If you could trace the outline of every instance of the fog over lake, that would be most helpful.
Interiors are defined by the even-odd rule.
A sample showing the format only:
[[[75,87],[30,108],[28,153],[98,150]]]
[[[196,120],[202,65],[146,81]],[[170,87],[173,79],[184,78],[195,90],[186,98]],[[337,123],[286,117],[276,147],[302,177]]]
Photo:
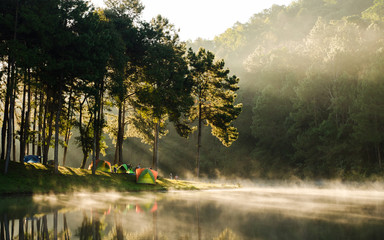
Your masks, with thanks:
[[[226,190],[192,191],[176,191],[157,193],[79,193],[69,195],[40,195],[32,197],[13,197],[1,199],[2,239],[6,239],[7,234],[12,238],[23,235],[33,238],[50,239],[124,239],[380,239],[384,232],[384,190],[379,186],[368,188],[333,187],[279,186],[266,186],[250,187]]]

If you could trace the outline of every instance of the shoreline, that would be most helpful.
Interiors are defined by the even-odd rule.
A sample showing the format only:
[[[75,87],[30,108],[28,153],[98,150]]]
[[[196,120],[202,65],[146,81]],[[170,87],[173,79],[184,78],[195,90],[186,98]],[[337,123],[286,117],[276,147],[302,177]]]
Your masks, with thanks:
[[[54,167],[37,163],[37,164],[10,162],[9,172],[4,176],[4,161],[0,161],[0,171],[2,171],[0,175],[0,196],[28,196],[38,194],[68,194],[81,191],[96,192],[108,191],[125,192],[157,192],[173,190],[197,190],[231,188],[238,188],[239,186],[235,185],[212,183],[206,183],[197,181],[183,180],[177,180],[159,177],[155,185],[145,184],[140,184],[136,183],[136,176],[122,173],[111,173],[96,171],[96,175],[92,175],[92,171],[83,169],[59,166],[59,174],[54,174]]]

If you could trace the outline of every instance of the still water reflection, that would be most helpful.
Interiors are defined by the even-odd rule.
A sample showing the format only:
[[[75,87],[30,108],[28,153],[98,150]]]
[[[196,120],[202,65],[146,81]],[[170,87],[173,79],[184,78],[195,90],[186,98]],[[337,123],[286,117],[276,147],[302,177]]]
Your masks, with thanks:
[[[384,191],[299,188],[260,187],[244,189],[229,190],[174,192],[152,194],[148,193],[80,193],[69,195],[22,197],[9,197],[0,199],[1,239],[384,239]]]

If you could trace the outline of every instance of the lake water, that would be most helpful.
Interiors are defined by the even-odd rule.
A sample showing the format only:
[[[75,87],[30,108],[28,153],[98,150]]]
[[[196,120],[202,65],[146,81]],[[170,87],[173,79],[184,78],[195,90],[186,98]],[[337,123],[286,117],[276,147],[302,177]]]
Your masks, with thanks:
[[[384,239],[384,190],[359,190],[294,187],[256,187],[230,190],[192,191],[157,193],[81,193],[69,195],[47,195],[24,197],[3,197],[0,201],[1,239],[192,239],[339,239]]]

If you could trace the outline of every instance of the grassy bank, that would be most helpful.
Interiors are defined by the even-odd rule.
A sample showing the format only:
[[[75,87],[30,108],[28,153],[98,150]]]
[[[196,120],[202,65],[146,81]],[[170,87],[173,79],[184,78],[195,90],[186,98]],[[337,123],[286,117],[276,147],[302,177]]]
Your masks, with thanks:
[[[117,191],[121,192],[130,191],[164,191],[172,189],[183,190],[195,190],[219,188],[233,188],[233,186],[178,180],[172,180],[160,177],[157,181],[156,185],[137,184],[135,180],[135,176],[126,174],[116,174],[97,171],[93,176],[91,171],[77,168],[63,167],[59,167],[59,174],[55,174],[53,166],[48,166],[40,164],[27,164],[10,162],[8,173],[4,176],[4,161],[0,161],[0,194],[28,194],[51,193],[66,193],[86,190],[91,192],[106,191]]]

